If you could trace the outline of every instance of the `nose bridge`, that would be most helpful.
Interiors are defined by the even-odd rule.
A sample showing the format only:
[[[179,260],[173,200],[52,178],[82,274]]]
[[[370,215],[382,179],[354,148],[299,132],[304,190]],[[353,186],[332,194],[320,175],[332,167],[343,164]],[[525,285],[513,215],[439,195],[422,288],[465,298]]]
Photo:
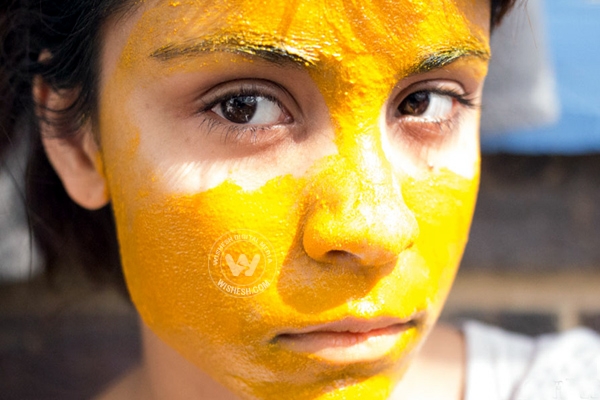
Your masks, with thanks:
[[[356,174],[357,179],[363,181],[366,190],[370,188],[374,189],[379,186],[392,179],[392,171],[383,151],[381,137],[379,130],[375,122],[367,126],[359,125],[358,129],[348,132],[346,130],[339,132],[338,141],[338,148],[341,160],[348,173]]]
[[[401,190],[400,181],[395,175],[382,149],[379,128],[374,124],[358,127],[355,132],[339,131],[338,144],[339,154],[333,157],[328,164],[315,179],[313,189],[310,193],[312,206],[306,221],[303,237],[303,245],[308,255],[318,261],[327,263],[346,262],[350,260],[360,266],[377,266],[387,264],[396,259],[401,252],[411,246],[418,234],[418,227],[414,216],[403,201]]]

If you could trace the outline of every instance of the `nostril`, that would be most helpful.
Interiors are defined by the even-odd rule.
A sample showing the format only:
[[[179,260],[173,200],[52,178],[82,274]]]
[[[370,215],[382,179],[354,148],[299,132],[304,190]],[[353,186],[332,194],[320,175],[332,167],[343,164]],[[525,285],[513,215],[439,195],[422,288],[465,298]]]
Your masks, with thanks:
[[[360,258],[349,252],[341,250],[329,250],[325,255],[325,259],[329,262],[347,263],[356,261]]]
[[[326,253],[329,258],[334,258],[346,256],[352,255],[351,254],[345,251],[341,250],[331,250]]]
[[[340,250],[331,250],[325,253],[321,261],[332,264],[349,265],[355,265],[377,267],[394,263],[398,256],[397,254],[379,249],[363,249],[363,252],[356,252]]]

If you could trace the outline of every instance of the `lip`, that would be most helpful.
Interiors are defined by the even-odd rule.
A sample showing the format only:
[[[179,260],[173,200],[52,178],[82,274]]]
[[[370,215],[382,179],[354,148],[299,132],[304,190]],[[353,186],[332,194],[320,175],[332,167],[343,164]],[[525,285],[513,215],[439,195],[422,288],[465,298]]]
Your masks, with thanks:
[[[279,334],[275,337],[274,342],[291,351],[314,356],[319,359],[335,364],[347,364],[377,361],[391,352],[398,342],[412,331],[418,328],[419,317],[415,316],[408,319],[388,318],[361,319],[352,317],[337,321],[298,329],[290,329]]]

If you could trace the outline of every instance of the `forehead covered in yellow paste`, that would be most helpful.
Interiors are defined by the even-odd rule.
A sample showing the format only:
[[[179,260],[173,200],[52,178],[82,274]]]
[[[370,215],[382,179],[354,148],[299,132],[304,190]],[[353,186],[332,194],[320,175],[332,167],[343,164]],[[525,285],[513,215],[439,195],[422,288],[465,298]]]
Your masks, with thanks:
[[[301,174],[320,157],[340,150],[330,142],[356,137],[357,129],[370,129],[381,117],[381,109],[401,82],[415,82],[423,71],[438,71],[462,64],[469,65],[463,72],[469,90],[475,92],[486,72],[489,3],[483,0],[427,1],[330,2],[322,1],[274,2],[198,1],[166,1],[147,4],[123,51],[107,51],[103,80],[119,88],[109,92],[106,101],[118,103],[126,95],[132,108],[147,107],[148,90],[132,95],[136,88],[151,86],[156,79],[179,84],[192,79],[184,73],[201,73],[205,81],[220,81],[246,75],[261,79],[278,73],[285,85],[306,70],[316,84],[318,92],[291,93],[309,98],[314,104],[324,100],[338,134],[314,138],[320,151],[302,155],[303,163],[285,162],[288,168],[276,171],[256,163],[244,164],[241,170],[230,163],[211,163],[212,179],[197,179],[181,188],[184,193],[191,187],[210,188],[229,177],[245,188],[253,188],[282,173]],[[195,166],[200,175],[205,175],[208,167],[198,161],[198,152],[181,152],[181,143],[177,143],[177,160],[168,159],[169,147],[144,148],[146,140],[135,138],[129,143],[142,146],[145,157],[162,158],[161,171],[171,180],[179,181],[179,170]],[[428,149],[429,153],[442,152],[440,165],[468,177],[475,166],[469,157],[458,159],[437,149]],[[387,157],[408,172],[411,168],[407,155],[398,156],[388,152]],[[204,88],[191,84],[176,94],[182,98],[196,96]],[[136,130],[149,120],[128,110],[123,110],[136,120]],[[316,110],[309,110],[308,123],[316,119]],[[152,94],[158,97],[165,91],[157,85]],[[280,69],[291,65],[305,67],[294,71]],[[477,144],[469,138],[469,154]],[[279,159],[295,159],[285,154],[278,154]],[[202,160],[206,162],[212,156],[202,153]],[[349,135],[340,135],[339,129],[349,130]],[[219,155],[231,153],[231,146]],[[299,154],[303,149],[294,148],[294,154]],[[162,121],[152,121],[158,127]],[[119,72],[112,74],[118,64]]]
[[[482,0],[384,0],[367,2],[319,0],[277,1],[178,1],[145,3],[130,31],[109,31],[103,66],[100,123],[102,155],[115,211],[124,270],[133,301],[147,326],[178,352],[241,397],[268,399],[356,398],[385,399],[402,374],[413,353],[438,316],[466,243],[478,183],[477,110],[465,110],[453,142],[444,149],[418,149],[414,152],[440,152],[429,167],[414,162],[413,143],[402,145],[388,133],[389,108],[405,89],[430,78],[457,81],[470,92],[479,93],[487,66],[489,3]],[[241,79],[270,81],[285,89],[296,118],[289,134],[272,145],[242,144],[219,139],[201,123],[196,101],[215,86]],[[280,332],[348,318],[407,318],[420,315],[420,325],[408,331],[384,358],[355,365],[329,365],[313,355],[300,354],[281,347],[272,339]],[[268,282],[257,294],[233,295],[218,284],[213,262],[215,254],[230,248],[234,261],[254,246],[250,240],[236,250],[226,236],[245,233],[255,237],[258,251],[271,255],[269,263],[258,265]],[[109,44],[122,43],[117,53]]]

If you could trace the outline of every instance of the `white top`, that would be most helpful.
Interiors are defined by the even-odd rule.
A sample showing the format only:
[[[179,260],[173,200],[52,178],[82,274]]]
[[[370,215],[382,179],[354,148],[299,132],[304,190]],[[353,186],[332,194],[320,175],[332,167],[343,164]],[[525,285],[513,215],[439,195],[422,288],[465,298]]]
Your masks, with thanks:
[[[500,329],[476,322],[468,322],[464,326],[467,354],[466,388],[464,400],[565,400],[600,399],[600,335],[588,329],[580,328],[560,334],[545,335],[535,338],[507,332]]]

